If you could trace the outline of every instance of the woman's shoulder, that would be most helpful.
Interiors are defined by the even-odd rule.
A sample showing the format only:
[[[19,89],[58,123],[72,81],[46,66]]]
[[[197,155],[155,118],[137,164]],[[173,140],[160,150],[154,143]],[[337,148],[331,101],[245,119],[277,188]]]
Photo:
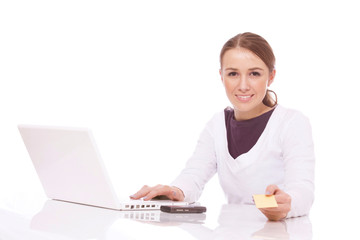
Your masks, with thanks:
[[[221,123],[221,125],[224,121],[225,117],[225,112],[227,111],[231,111],[231,108],[227,107],[226,109],[225,107],[225,110],[215,112],[208,122],[208,124],[217,124]]]
[[[281,105],[277,105],[273,115],[284,120],[288,121],[292,119],[304,119],[308,120],[308,117],[300,111],[296,109],[285,107]]]
[[[209,131],[214,133],[215,132],[222,131],[225,127],[225,111],[230,110],[232,109],[230,108],[224,108],[226,109],[216,111],[210,118],[207,122],[205,128],[206,129]]]
[[[285,132],[289,129],[296,129],[297,131],[301,131],[305,129],[311,129],[311,126],[309,118],[304,114],[300,111],[292,108],[288,108],[280,105],[278,105],[275,110],[272,116],[273,119],[272,124],[279,127],[279,128],[285,130],[281,132]]]

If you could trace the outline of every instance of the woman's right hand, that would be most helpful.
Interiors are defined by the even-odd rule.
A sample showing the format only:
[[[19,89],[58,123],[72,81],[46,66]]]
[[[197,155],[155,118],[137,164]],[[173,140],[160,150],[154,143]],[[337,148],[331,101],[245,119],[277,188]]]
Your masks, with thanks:
[[[130,196],[131,199],[141,199],[141,198],[146,201],[149,200],[153,199],[155,197],[164,196],[169,199],[175,201],[183,201],[184,199],[184,195],[181,189],[178,188],[173,186],[163,185],[157,185],[153,187],[148,187],[150,186],[145,185],[136,193]]]

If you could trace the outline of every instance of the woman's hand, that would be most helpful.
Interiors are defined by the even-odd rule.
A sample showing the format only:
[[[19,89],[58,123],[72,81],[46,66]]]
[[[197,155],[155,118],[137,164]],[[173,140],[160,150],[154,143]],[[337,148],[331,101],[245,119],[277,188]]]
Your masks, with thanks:
[[[178,201],[183,201],[184,199],[184,195],[181,189],[180,189],[176,187],[165,185],[157,185],[153,187],[148,187],[150,186],[145,185],[136,193],[130,196],[131,199],[138,199],[143,198],[143,200],[150,200],[155,197],[161,196],[165,196],[167,198],[171,200]]]
[[[266,195],[274,195],[278,205],[278,207],[272,208],[263,208],[259,209],[269,220],[276,221],[286,218],[286,217],[288,213],[291,209],[291,199],[290,195],[289,195],[283,191],[276,185],[269,185],[266,189]]]

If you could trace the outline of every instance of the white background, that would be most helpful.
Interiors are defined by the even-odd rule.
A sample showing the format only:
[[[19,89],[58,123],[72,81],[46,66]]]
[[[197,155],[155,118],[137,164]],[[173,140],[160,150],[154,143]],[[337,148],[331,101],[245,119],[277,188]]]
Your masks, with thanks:
[[[360,40],[358,8],[355,1],[161,1],[81,1],[77,0],[49,1],[12,1],[0,1],[0,198],[26,194],[43,195],[42,189],[17,129],[19,123],[85,127],[92,129],[103,158],[114,183],[127,197],[145,184],[169,183],[179,172],[194,149],[199,133],[212,115],[229,105],[218,73],[220,48],[229,38],[241,32],[250,31],[262,35],[272,46],[277,59],[277,75],[271,88],[277,92],[280,104],[303,111],[311,120],[316,150],[316,199],[311,214],[314,240],[344,235],[351,236],[357,225],[351,219],[359,213],[359,168],[360,154],[358,101]],[[225,202],[215,176],[206,187],[201,201]]]

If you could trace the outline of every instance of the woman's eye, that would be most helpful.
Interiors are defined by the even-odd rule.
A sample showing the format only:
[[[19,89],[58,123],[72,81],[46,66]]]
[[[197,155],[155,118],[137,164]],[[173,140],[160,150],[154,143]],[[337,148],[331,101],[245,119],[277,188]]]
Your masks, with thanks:
[[[228,76],[237,76],[237,73],[235,72],[232,72],[228,73]]]
[[[253,76],[260,76],[260,73],[258,72],[251,72],[250,75]]]

